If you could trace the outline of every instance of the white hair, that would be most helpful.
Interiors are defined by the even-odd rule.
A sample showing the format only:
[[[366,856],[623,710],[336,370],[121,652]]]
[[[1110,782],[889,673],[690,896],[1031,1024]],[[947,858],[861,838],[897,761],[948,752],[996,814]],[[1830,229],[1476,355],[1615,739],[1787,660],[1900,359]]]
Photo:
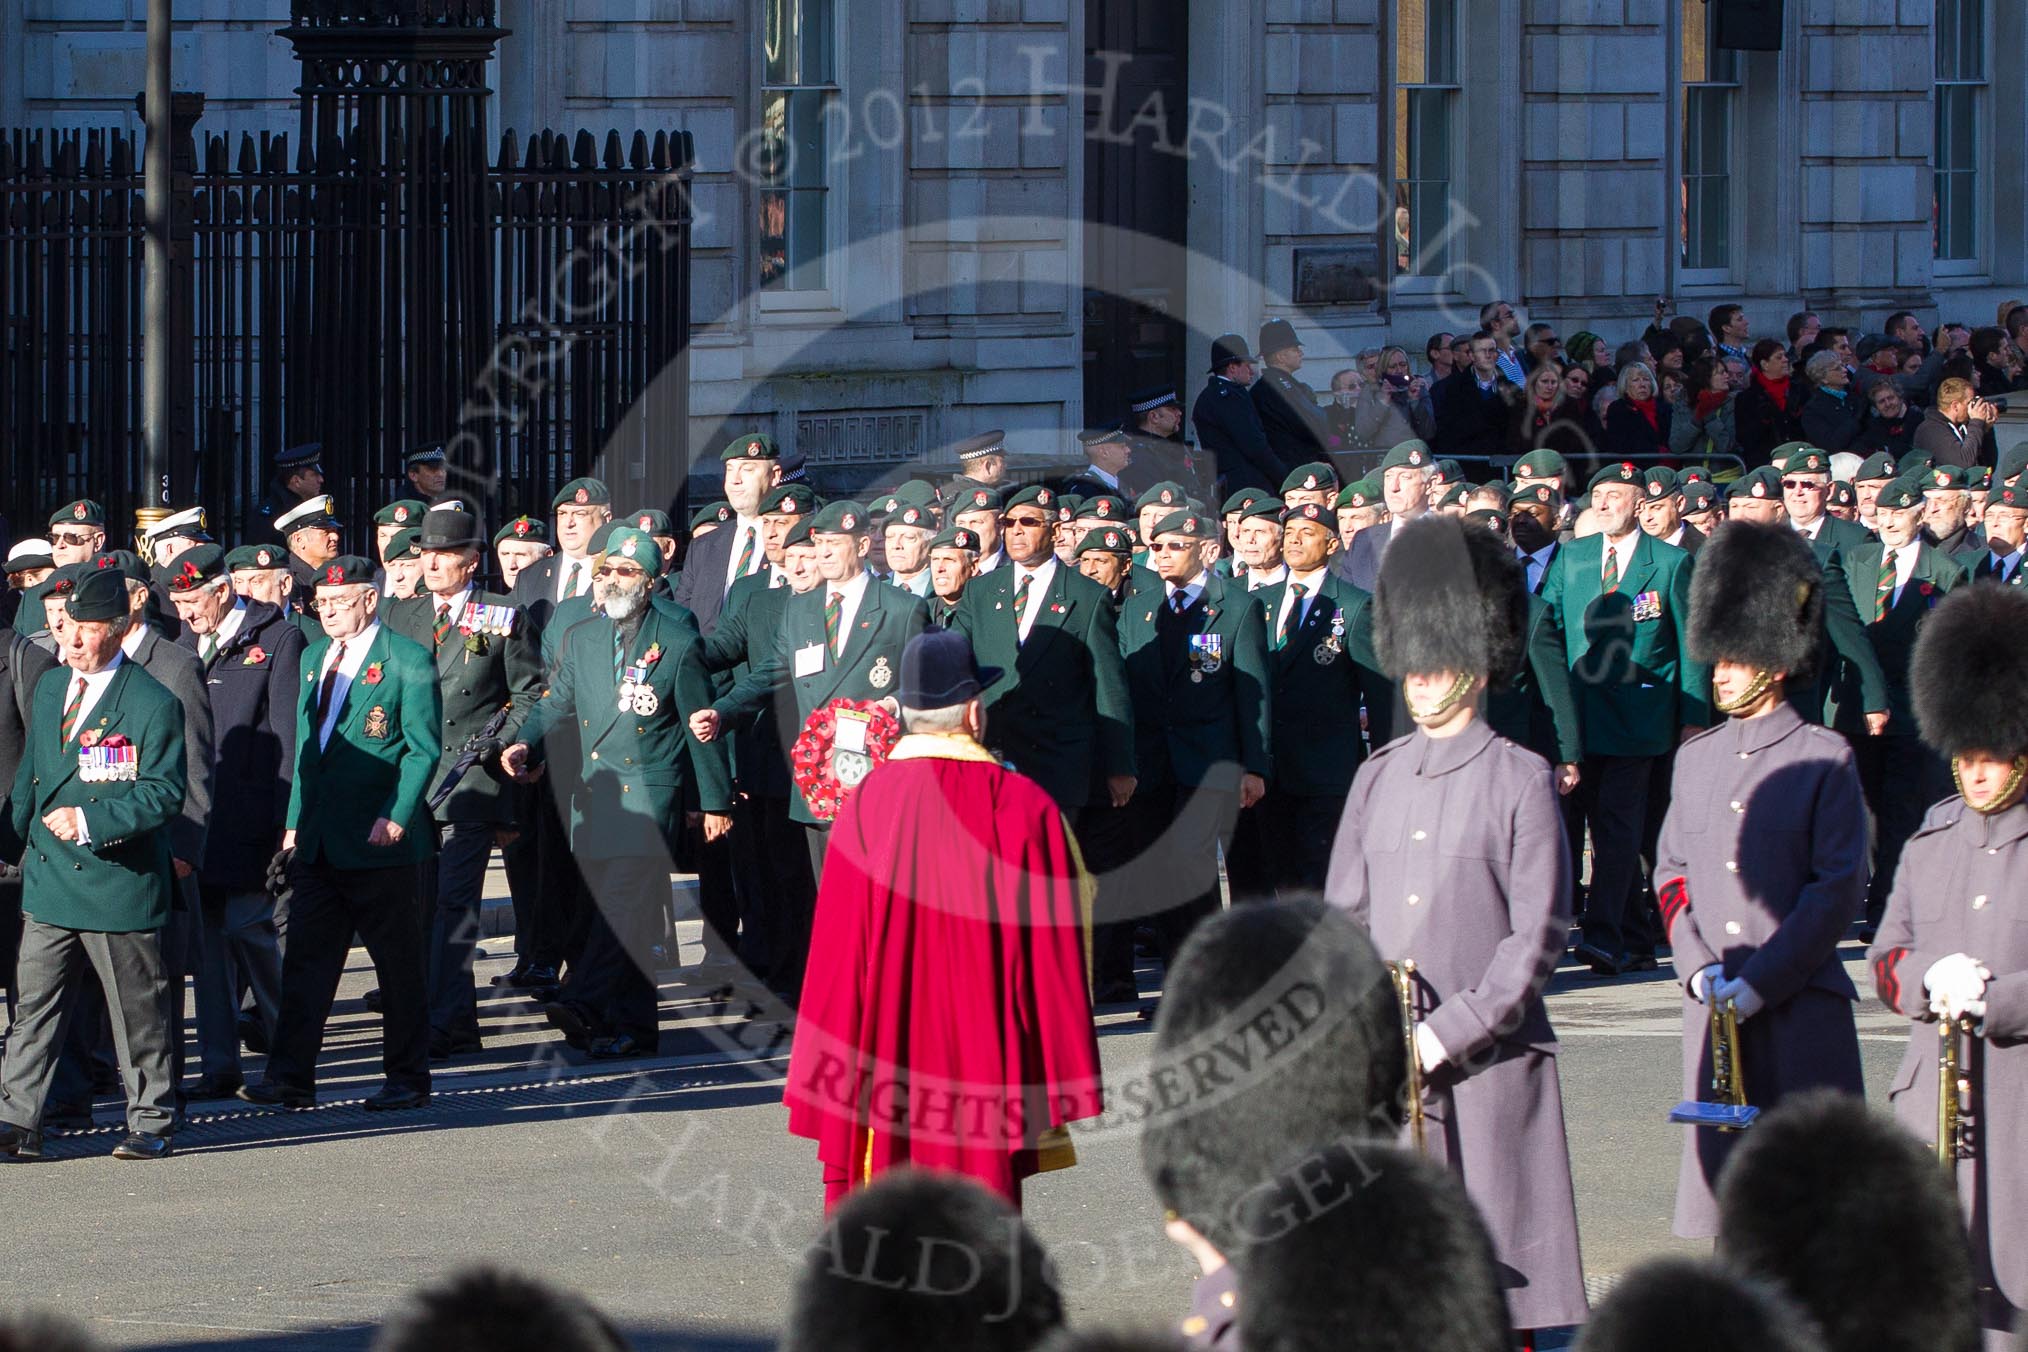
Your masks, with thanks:
[[[957,704],[935,709],[917,709],[904,706],[901,711],[904,728],[911,733],[954,733],[963,731],[965,714],[968,702],[962,702]]]

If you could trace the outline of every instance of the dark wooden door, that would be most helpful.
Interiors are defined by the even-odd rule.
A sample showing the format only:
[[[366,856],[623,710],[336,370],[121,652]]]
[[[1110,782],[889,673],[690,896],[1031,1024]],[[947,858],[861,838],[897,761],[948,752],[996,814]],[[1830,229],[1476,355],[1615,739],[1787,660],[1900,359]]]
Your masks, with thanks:
[[[1095,425],[1125,416],[1128,397],[1137,389],[1174,382],[1183,393],[1185,261],[1189,182],[1185,135],[1188,113],[1187,6],[1175,0],[1086,0],[1085,220],[1107,229],[1086,231],[1083,348],[1086,425]]]

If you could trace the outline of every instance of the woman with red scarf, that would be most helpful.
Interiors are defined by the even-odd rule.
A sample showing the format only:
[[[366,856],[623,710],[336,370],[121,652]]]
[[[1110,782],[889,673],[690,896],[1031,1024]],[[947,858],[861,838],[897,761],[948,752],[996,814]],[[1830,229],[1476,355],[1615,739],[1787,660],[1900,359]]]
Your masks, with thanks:
[[[1787,351],[1777,340],[1765,339],[1756,344],[1751,354],[1753,370],[1746,389],[1737,397],[1735,414],[1738,448],[1750,467],[1768,461],[1775,447],[1804,437],[1800,414],[1810,392],[1803,381],[1793,379],[1793,364]]]
[[[1723,359],[1706,357],[1693,364],[1687,376],[1685,398],[1674,406],[1671,445],[1676,454],[1686,462],[1708,465],[1712,457],[1730,454],[1736,445],[1735,404],[1730,373]]]
[[[1605,425],[1606,452],[1609,458],[1620,459],[1669,455],[1674,410],[1660,397],[1656,376],[1648,365],[1636,362],[1621,368],[1617,383],[1619,395],[1608,408]]]
[[[1517,457],[1543,448],[1559,452],[1575,470],[1599,458],[1599,437],[1588,427],[1588,405],[1582,394],[1572,398],[1565,385],[1565,369],[1552,361],[1537,364],[1530,372],[1524,386],[1526,397],[1515,411],[1515,429],[1512,449]]]

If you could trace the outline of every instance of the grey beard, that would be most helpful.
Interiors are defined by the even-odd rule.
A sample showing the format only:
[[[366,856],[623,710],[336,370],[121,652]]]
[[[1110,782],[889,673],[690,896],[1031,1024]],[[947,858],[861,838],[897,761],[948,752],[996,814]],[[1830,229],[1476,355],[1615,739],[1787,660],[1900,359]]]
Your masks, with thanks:
[[[614,589],[602,598],[606,615],[616,622],[626,622],[642,612],[646,608],[647,596],[645,589],[638,591],[625,591]]]

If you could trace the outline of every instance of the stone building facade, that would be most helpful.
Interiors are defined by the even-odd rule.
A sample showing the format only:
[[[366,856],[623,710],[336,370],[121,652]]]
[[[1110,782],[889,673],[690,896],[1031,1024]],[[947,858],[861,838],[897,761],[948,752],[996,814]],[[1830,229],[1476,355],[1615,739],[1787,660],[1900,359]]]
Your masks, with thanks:
[[[1786,0],[1775,51],[1715,47],[1716,0],[504,0],[491,115],[498,128],[690,129],[697,142],[692,444],[707,447],[726,426],[767,428],[849,481],[897,460],[930,459],[979,427],[1006,426],[1016,450],[1061,458],[1067,430],[1117,417],[1134,386],[1173,380],[1191,397],[1212,337],[1287,315],[1307,342],[1313,384],[1355,350],[1467,326],[1489,296],[1563,327],[1630,337],[1666,295],[1685,313],[1740,299],[1763,336],[1801,307],[1870,331],[1894,310],[1987,324],[1999,298],[2028,291],[2028,224],[2013,210],[2028,177],[2024,112],[1996,76],[2028,59],[2028,7],[2008,0]],[[140,0],[0,0],[0,125],[129,123],[141,75]],[[178,0],[177,86],[207,93],[204,131],[293,130],[295,61],[281,38],[286,0]]]

